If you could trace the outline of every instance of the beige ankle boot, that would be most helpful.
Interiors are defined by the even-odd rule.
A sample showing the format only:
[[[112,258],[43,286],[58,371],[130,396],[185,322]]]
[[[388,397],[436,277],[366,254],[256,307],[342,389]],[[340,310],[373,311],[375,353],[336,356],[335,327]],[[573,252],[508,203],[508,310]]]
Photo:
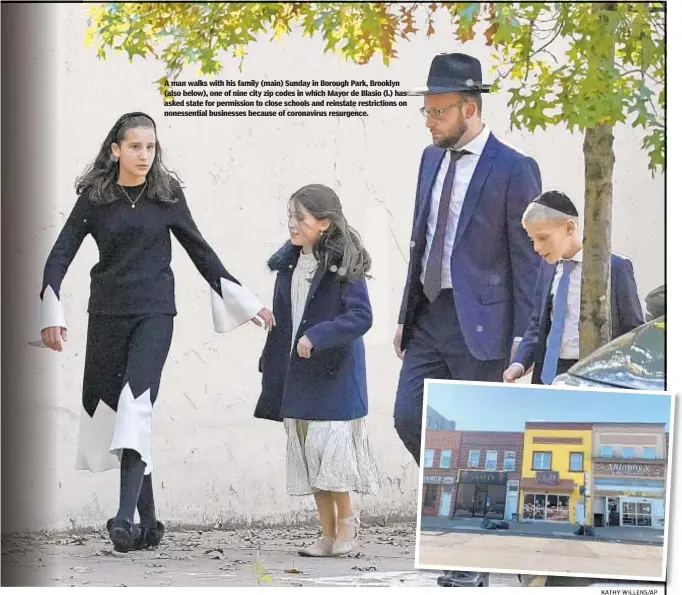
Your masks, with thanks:
[[[332,555],[332,550],[334,542],[334,538],[330,537],[322,536],[318,541],[311,545],[298,551],[298,555],[305,557],[328,557]]]
[[[332,553],[333,556],[339,556],[347,554],[354,550],[357,546],[356,542],[358,522],[354,515],[346,518],[339,518],[338,521],[339,526],[342,525],[347,528],[352,528],[353,536],[351,540],[344,541],[337,539],[333,542]]]

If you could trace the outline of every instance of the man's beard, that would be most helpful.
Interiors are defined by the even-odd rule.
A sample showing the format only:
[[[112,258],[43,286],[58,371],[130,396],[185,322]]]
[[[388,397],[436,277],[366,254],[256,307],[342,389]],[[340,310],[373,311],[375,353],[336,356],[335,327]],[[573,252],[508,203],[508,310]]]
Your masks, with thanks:
[[[467,123],[463,121],[451,134],[438,140],[434,139],[433,144],[439,148],[450,149],[456,146],[468,129]]]

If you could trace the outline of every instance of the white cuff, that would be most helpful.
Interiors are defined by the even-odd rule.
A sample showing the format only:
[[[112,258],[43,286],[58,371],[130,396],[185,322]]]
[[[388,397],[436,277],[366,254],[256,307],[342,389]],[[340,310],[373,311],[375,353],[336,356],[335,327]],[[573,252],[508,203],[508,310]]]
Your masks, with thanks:
[[[66,328],[66,323],[64,311],[61,302],[52,288],[49,284],[44,291],[40,309],[40,331],[50,327],[61,327]],[[37,347],[45,347],[40,337],[42,333],[38,332],[39,340],[29,342],[30,345]]]
[[[211,289],[211,300],[214,328],[216,332],[221,333],[230,332],[255,317],[264,306],[252,292],[245,287],[221,277],[220,281],[222,294],[222,298],[215,290]]]

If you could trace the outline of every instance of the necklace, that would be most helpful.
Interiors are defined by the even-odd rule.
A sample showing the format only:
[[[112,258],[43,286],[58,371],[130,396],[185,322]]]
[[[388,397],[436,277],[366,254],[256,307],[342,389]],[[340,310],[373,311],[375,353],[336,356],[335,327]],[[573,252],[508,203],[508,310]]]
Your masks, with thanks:
[[[135,200],[135,201],[132,200],[125,189],[125,187],[120,184],[118,184],[124,192],[126,196],[131,204],[131,207],[134,209],[142,194],[146,188],[147,184],[147,182],[146,181],[142,189]]]

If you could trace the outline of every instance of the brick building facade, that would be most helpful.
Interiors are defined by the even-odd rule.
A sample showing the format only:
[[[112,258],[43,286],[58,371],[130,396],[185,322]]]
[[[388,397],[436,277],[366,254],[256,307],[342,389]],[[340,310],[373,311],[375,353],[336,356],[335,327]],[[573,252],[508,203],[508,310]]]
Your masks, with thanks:
[[[422,498],[422,515],[427,516],[438,516],[450,518],[456,516],[486,516],[492,518],[509,518],[517,512],[519,484],[523,454],[523,432],[444,431],[426,429],[425,443]]]
[[[457,468],[457,462],[459,455],[461,432],[450,430],[437,430],[427,429],[425,435],[425,443],[423,473],[422,502],[422,516],[444,516],[451,517],[454,504],[454,487],[456,482]]]

